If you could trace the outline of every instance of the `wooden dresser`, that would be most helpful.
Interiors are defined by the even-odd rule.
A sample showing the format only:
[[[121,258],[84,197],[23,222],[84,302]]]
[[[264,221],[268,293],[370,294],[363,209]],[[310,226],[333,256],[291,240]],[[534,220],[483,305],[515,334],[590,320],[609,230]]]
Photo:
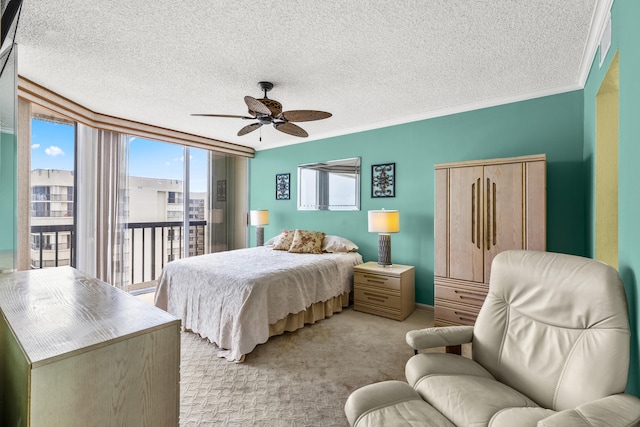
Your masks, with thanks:
[[[487,293],[492,261],[497,254],[508,249],[546,250],[546,157],[542,155],[521,157],[440,164],[435,166],[435,213],[434,217],[435,263],[434,269],[435,299],[435,326],[454,325],[473,325]]]
[[[403,320],[415,310],[415,267],[395,264],[391,267],[379,267],[377,262],[368,262],[354,267],[354,309],[361,311],[386,317],[396,320]]]
[[[153,306],[94,278],[89,277],[70,267],[46,269],[0,274],[0,419],[2,425],[21,426],[178,426],[179,409],[180,320]]]

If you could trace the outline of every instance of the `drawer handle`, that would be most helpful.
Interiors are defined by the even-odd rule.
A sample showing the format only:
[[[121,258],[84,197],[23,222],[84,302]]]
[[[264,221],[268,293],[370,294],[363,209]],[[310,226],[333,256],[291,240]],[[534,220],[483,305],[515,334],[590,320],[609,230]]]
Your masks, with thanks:
[[[458,316],[459,320],[464,321],[475,322],[475,319],[470,318],[460,314],[459,312],[455,311],[453,312]]]
[[[367,292],[364,292],[364,294],[367,298],[371,300],[376,301],[383,303],[389,298],[375,294],[371,294]]]
[[[471,293],[455,290],[454,289],[454,293],[457,294],[458,298],[462,300],[466,299],[471,300],[482,302],[486,299],[482,296],[478,294]]]
[[[378,280],[367,279],[367,282],[380,284],[384,284],[385,282],[386,281]]]
[[[372,275],[364,274],[363,277],[369,279],[367,280],[373,279],[377,279],[378,282],[383,283],[387,281],[389,279],[375,275]]]

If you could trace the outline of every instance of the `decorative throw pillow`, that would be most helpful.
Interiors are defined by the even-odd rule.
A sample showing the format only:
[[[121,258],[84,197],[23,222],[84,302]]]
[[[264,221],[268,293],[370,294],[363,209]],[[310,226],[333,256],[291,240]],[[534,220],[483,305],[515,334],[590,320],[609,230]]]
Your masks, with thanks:
[[[303,253],[322,254],[322,244],[325,233],[312,231],[300,230],[296,229],[294,234],[293,241],[288,251],[292,253]]]
[[[322,247],[323,252],[331,253],[350,252],[354,252],[358,250],[358,246],[349,240],[338,236],[328,235],[324,237]]]
[[[283,250],[288,251],[294,238],[294,230],[282,230],[276,241],[274,243],[273,250]]]

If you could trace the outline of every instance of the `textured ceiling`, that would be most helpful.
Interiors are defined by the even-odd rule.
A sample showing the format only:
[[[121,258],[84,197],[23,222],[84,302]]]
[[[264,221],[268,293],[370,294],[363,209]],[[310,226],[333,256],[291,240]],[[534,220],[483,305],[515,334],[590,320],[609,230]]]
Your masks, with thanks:
[[[260,149],[343,134],[581,88],[594,55],[599,30],[612,0],[446,0],[294,1],[126,0],[24,0],[17,37],[20,75],[90,109],[100,113],[161,126]],[[257,83],[265,79],[276,84],[268,96],[283,103],[284,110],[311,109],[333,112],[333,117],[322,121],[299,123],[311,136],[305,140],[281,133],[269,126],[253,133],[238,138],[235,133],[249,122],[240,119],[191,117],[190,113],[247,114],[243,96],[263,97]]]

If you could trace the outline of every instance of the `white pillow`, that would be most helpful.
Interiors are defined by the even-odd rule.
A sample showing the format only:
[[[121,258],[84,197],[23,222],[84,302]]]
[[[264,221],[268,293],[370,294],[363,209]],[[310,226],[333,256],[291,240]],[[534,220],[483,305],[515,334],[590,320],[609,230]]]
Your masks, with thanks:
[[[338,236],[328,235],[324,237],[322,245],[322,251],[325,252],[331,253],[350,252],[354,252],[358,250],[358,246],[349,240]]]
[[[273,237],[264,243],[264,246],[271,246],[275,245],[275,244],[277,240],[280,236],[280,234]]]

